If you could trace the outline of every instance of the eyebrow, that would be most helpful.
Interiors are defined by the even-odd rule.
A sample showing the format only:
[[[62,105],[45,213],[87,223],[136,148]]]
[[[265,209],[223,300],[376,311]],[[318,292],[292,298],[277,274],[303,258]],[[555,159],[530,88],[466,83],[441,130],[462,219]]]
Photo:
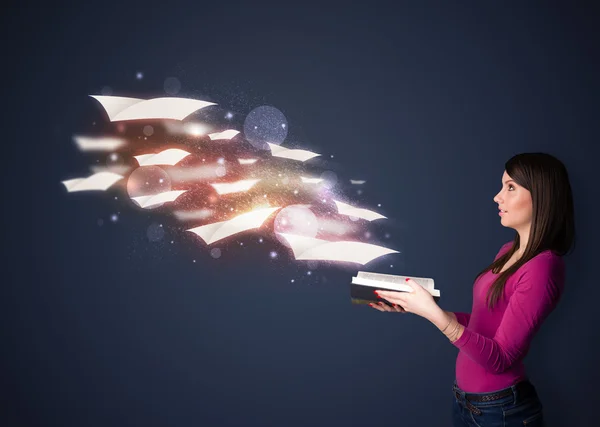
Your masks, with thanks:
[[[506,184],[510,182],[514,182],[512,179],[510,180],[508,180],[503,183]]]

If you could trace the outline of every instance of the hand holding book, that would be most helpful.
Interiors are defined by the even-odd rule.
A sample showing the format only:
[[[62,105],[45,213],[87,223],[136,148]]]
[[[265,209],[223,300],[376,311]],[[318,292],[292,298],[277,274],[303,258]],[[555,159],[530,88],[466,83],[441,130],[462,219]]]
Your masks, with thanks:
[[[389,302],[400,306],[407,312],[421,316],[428,319],[439,308],[430,292],[429,292],[416,282],[408,277],[405,282],[413,289],[409,292],[401,292],[381,290],[375,290],[376,295]]]
[[[351,300],[353,304],[369,304],[380,311],[405,312],[416,314],[429,319],[433,315],[440,310],[437,301],[440,296],[439,290],[434,288],[434,280],[430,278],[419,278],[367,272],[358,272],[357,276],[352,278],[351,291]]]

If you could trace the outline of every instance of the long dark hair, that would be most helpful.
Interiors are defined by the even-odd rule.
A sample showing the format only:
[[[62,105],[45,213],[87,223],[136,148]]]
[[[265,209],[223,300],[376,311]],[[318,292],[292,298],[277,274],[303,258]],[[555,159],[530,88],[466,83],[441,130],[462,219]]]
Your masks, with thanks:
[[[567,171],[563,163],[551,155],[544,153],[522,153],[514,156],[506,162],[505,167],[506,172],[517,184],[530,191],[532,200],[532,216],[530,232],[526,247],[521,257],[511,266],[497,277],[487,293],[487,306],[491,310],[503,294],[504,289],[507,279],[524,264],[543,251],[550,250],[561,256],[572,252],[575,242],[574,208],[571,188]],[[517,231],[510,249],[477,275],[476,279],[489,270],[496,274],[500,271],[505,264],[520,247],[520,237]]]

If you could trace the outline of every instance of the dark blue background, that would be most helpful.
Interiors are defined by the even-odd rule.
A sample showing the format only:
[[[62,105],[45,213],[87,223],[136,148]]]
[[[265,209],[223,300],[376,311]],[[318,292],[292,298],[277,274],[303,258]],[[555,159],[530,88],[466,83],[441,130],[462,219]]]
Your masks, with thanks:
[[[598,14],[589,4],[574,2],[558,6],[543,2],[402,2],[385,6],[351,6],[349,1],[335,6],[247,2],[166,2],[119,6],[102,2],[48,7],[14,6],[2,12],[3,66],[3,182],[2,387],[0,417],[2,426],[444,426],[449,425],[456,350],[432,324],[417,316],[389,314],[349,305],[348,284],[356,269],[317,268],[314,277],[301,279],[306,269],[283,256],[273,261],[267,257],[275,242],[227,250],[219,260],[212,259],[203,246],[178,238],[171,246],[149,242],[144,232],[156,218],[97,194],[67,193],[60,181],[75,176],[87,166],[73,145],[72,134],[98,110],[89,97],[109,85],[117,96],[162,97],[165,77],[176,77],[182,82],[181,96],[206,96],[243,114],[260,105],[277,106],[288,118],[291,140],[334,158],[341,177],[367,179],[363,201],[388,217],[389,245],[403,252],[366,265],[372,271],[435,277],[446,310],[469,311],[474,276],[514,234],[501,226],[493,198],[499,189],[505,161],[518,152],[544,151],[558,156],[569,169],[576,203],[577,250],[566,258],[568,277],[564,299],[537,336],[525,363],[543,401],[549,426],[592,426],[599,395],[597,281],[598,201],[598,46],[595,41]],[[120,210],[120,220],[113,224],[108,217]]]

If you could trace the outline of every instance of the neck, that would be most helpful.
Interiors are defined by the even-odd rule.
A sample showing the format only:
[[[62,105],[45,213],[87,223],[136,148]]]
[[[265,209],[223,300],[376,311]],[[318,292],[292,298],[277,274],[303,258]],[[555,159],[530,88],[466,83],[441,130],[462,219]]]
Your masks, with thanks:
[[[522,256],[527,246],[529,233],[529,227],[525,230],[520,230],[518,231],[519,235],[519,249],[515,252],[519,257]]]

